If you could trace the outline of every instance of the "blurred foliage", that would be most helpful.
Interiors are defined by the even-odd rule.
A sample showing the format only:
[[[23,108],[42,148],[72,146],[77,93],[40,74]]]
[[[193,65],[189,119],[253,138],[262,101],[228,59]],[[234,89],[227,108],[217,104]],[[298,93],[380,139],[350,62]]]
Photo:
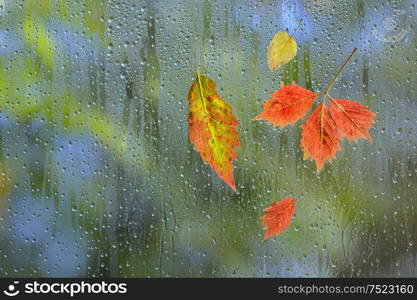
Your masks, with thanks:
[[[412,1],[303,1],[195,0],[129,1],[10,0],[0,2],[0,159],[5,165],[8,191],[0,206],[6,208],[0,227],[0,273],[4,276],[352,276],[415,276],[417,271],[415,262],[417,234],[415,203],[417,171],[417,101],[415,95],[416,27]],[[317,92],[330,80],[338,65],[355,45],[361,50],[333,89],[335,97],[342,95],[368,105],[379,114],[372,135],[376,143],[345,144],[335,160],[318,176],[312,163],[305,161],[299,147],[299,127],[276,129],[251,119],[260,111],[260,104],[282,83],[294,81]],[[233,106],[240,123],[239,132],[241,143],[235,170],[237,192],[233,193],[200,159],[189,143],[186,118],[188,113],[187,94],[197,68],[218,83],[219,94]],[[263,243],[259,217],[269,204],[288,195],[298,200],[294,222],[284,233]],[[296,37],[299,46],[297,58],[276,73],[269,72],[266,61],[266,47],[271,37],[278,31],[295,29],[300,18],[304,20]],[[404,38],[392,44],[388,38],[404,34]],[[397,26],[384,27],[388,21]]]
[[[5,200],[6,200],[6,198],[9,182],[8,184],[8,179],[6,173],[6,169],[5,171],[4,167],[2,163],[0,166],[0,218],[3,219],[6,214],[6,206],[7,204]]]

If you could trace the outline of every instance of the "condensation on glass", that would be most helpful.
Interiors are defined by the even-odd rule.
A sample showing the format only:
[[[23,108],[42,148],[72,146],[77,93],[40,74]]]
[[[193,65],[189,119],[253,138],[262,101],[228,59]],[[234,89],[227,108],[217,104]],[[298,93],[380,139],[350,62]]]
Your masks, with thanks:
[[[0,0],[0,276],[123,276],[189,277],[246,276],[273,277],[296,276],[416,276],[417,210],[417,187],[416,10],[414,1],[255,0],[73,1],[66,0],[24,1]],[[299,123],[280,129],[252,119],[260,111],[265,99],[283,83],[295,82],[318,93],[328,84],[342,62],[355,46],[360,49],[332,89],[333,96],[358,101],[378,113],[371,133],[375,142],[343,143],[336,159],[317,176],[313,162],[302,159]],[[241,141],[234,170],[237,193],[222,182],[189,143],[187,118],[188,112],[187,92],[198,70],[217,82],[219,93],[232,106],[239,121],[239,136]],[[287,231],[263,243],[261,217],[264,207],[288,195],[297,199],[296,215]],[[269,70],[266,59],[266,47],[277,31],[293,32],[301,19],[301,25],[295,36],[299,46],[297,58],[274,73]]]

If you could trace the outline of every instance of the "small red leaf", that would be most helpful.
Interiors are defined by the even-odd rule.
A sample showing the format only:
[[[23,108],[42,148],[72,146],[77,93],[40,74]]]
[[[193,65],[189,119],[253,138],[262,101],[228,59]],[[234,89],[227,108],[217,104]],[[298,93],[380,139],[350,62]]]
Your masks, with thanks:
[[[266,120],[275,127],[279,125],[282,128],[289,124],[292,124],[303,118],[319,95],[307,89],[301,87],[294,83],[291,85],[286,86],[281,84],[280,89],[271,94],[271,98],[263,105],[264,111],[254,118],[254,120]]]
[[[372,139],[369,133],[369,130],[374,122],[373,118],[376,114],[368,110],[366,106],[356,102],[342,99],[335,99],[331,98],[330,108],[330,112],[336,124],[338,129],[343,137],[345,137],[350,141],[360,139],[358,138],[363,138],[367,139],[372,143]]]
[[[261,217],[265,229],[265,233],[263,239],[265,240],[269,238],[274,235],[278,234],[284,231],[288,227],[290,223],[295,210],[295,199],[287,197],[283,199],[272,204],[272,205],[265,209],[265,214]]]

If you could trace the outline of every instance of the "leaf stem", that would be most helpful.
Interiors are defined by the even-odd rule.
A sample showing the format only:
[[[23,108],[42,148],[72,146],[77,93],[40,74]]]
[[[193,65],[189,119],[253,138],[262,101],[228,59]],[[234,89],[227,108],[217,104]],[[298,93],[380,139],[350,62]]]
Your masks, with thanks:
[[[198,69],[196,70],[197,74],[197,79],[200,96],[204,117],[206,118],[207,124],[208,129],[213,140],[213,144],[215,157],[216,157],[218,161],[220,158],[220,154],[215,136],[215,129],[213,129],[211,124],[210,121],[211,116],[209,114],[206,107],[206,99],[203,90],[203,86],[201,78],[201,75]]]
[[[289,36],[292,37],[297,33],[297,32],[301,26],[301,23],[302,19],[300,19],[296,28],[292,34],[292,35]]]
[[[324,92],[324,95],[328,95],[329,92],[331,88],[332,88],[336,81],[339,76],[342,72],[353,56],[356,52],[357,51],[357,47],[355,47],[349,56],[341,66],[336,74],[333,78],[329,85],[327,87]]]
[[[200,73],[198,69],[196,70],[197,76],[198,84],[200,96],[200,98],[202,102],[202,106],[205,114],[207,114],[206,112],[204,100],[204,96],[202,88],[202,84],[200,76]]]

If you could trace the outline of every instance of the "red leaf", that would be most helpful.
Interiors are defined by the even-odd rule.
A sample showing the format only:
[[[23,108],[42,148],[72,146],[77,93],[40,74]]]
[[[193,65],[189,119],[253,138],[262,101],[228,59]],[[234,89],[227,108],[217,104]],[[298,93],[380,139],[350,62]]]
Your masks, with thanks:
[[[317,172],[319,172],[327,160],[331,161],[336,156],[336,152],[340,149],[340,134],[338,133],[336,124],[332,118],[327,107],[323,101],[313,112],[309,117],[304,125],[301,125],[302,131],[301,147],[304,149],[304,159],[310,158],[316,161]]]
[[[275,127],[279,125],[282,128],[289,124],[292,124],[303,118],[319,95],[307,89],[301,87],[294,83],[291,85],[286,86],[281,84],[280,89],[271,94],[271,98],[263,105],[264,111],[254,118],[254,120],[266,120]]]
[[[289,86],[281,85],[280,89],[272,94],[272,98],[264,106],[264,111],[254,118],[257,120],[266,120],[275,126],[279,125],[282,127],[294,123],[304,117],[318,96],[323,95],[323,100],[307,119],[305,125],[301,125],[302,131],[301,147],[304,149],[304,159],[310,158],[316,162],[317,172],[320,172],[324,164],[327,160],[331,161],[336,156],[336,152],[340,149],[340,140],[345,137],[350,141],[360,138],[365,138],[372,142],[369,130],[374,122],[373,118],[376,114],[366,108],[368,107],[356,102],[342,99],[333,99],[329,94],[329,92],[344,69],[357,50],[355,47],[352,52],[341,66],[332,80],[322,94],[317,94],[301,87],[294,83]],[[325,103],[327,98],[331,100],[330,111]]]
[[[369,133],[369,130],[374,122],[373,118],[375,114],[367,109],[367,107],[354,101],[352,101],[341,99],[335,99],[331,98],[330,108],[330,112],[336,124],[338,129],[343,137],[345,137],[350,141],[360,139],[358,138],[363,138],[367,139],[372,143],[372,139]]]
[[[275,202],[272,205],[265,209],[265,214],[261,217],[265,229],[265,233],[263,239],[265,240],[269,238],[274,235],[278,234],[284,231],[288,227],[290,223],[295,210],[295,199],[291,198],[285,198],[280,201]]]

